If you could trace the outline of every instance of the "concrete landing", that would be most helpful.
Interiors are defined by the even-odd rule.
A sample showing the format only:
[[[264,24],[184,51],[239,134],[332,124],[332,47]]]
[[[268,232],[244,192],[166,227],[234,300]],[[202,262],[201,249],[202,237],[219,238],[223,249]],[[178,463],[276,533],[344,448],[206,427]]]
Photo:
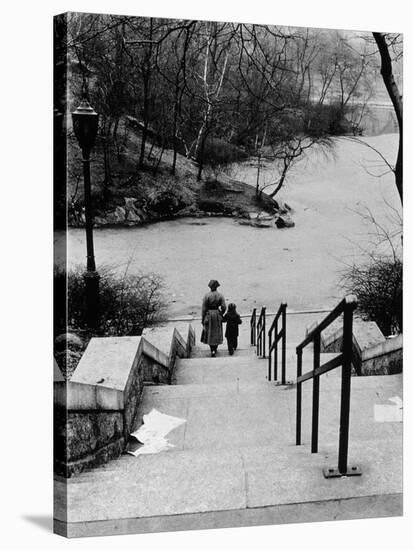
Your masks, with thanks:
[[[69,480],[57,479],[56,529],[73,536],[204,528],[398,515],[402,514],[402,424],[398,422],[375,422],[374,404],[391,404],[389,397],[402,396],[400,375],[352,378],[352,391],[349,460],[362,468],[364,474],[360,477],[325,480],[322,473],[322,466],[337,466],[340,380],[334,373],[321,378],[319,454],[310,454],[311,381],[303,386],[303,446],[295,446],[295,392],[293,386],[279,386],[265,379],[267,362],[251,354],[179,360],[176,375],[176,385],[145,387],[140,416],[155,408],[164,413],[187,419],[186,423],[169,434],[168,438],[175,448],[158,454],[135,457],[127,455],[102,467]],[[290,360],[288,368],[293,372],[294,363]]]
[[[213,383],[218,380],[222,381],[237,380],[263,381],[268,379],[268,358],[257,357],[253,347],[237,349],[231,357],[225,348],[219,348],[216,358],[211,358],[209,353],[204,347],[196,346],[190,359],[179,359],[174,376],[174,383],[180,384],[197,383]],[[286,381],[293,382],[296,378],[296,348],[294,344],[286,346]],[[310,346],[303,354],[302,373],[309,371],[313,369],[313,356]],[[327,362],[338,355],[335,353],[322,353],[321,358],[321,363]],[[278,380],[281,380],[281,350],[278,350]],[[330,376],[339,376],[339,370],[333,370]],[[274,373],[272,366],[271,378],[273,379]]]

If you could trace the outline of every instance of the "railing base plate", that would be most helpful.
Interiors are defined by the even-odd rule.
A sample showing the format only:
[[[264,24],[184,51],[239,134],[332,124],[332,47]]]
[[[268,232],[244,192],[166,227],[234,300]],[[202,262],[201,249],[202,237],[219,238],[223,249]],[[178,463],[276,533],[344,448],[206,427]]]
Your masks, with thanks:
[[[286,380],[283,384],[281,381],[275,381],[275,385],[278,386],[293,386],[294,384],[294,382],[290,380]]]
[[[344,473],[340,473],[340,472],[337,467],[333,468],[331,467],[327,467],[323,468],[323,474],[325,478],[349,477],[350,476],[358,476],[362,475],[361,467],[357,466],[348,466],[347,471]]]

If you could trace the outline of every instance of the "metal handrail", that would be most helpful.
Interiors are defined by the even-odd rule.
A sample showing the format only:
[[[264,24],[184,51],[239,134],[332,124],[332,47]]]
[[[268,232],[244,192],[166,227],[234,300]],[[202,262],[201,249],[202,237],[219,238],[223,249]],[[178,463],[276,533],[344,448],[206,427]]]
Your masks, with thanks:
[[[286,384],[286,315],[287,303],[281,303],[268,332],[268,340],[269,344],[268,355],[268,380],[271,381],[272,361],[272,355],[274,351],[274,380],[277,380],[278,370],[278,342],[282,340],[281,348],[282,352],[281,365],[281,384]],[[280,331],[278,331],[278,321],[281,316],[282,327]]]
[[[342,367],[339,447],[338,468],[327,468],[323,470],[325,477],[338,477],[352,475],[361,475],[361,470],[356,466],[348,467],[348,449],[351,379],[351,370],[353,358],[353,313],[357,306],[357,299],[353,296],[348,296],[342,300],[330,314],[316,326],[296,348],[297,358],[297,371],[296,420],[296,445],[301,445],[301,431],[302,383],[313,378],[311,453],[318,453],[319,391],[320,376],[340,366]],[[343,336],[342,353],[320,366],[321,333],[336,319],[343,314]],[[304,347],[313,342],[313,370],[302,375],[302,355]]]
[[[256,308],[254,308],[252,312],[251,318],[250,321],[250,341],[251,345],[256,345],[256,325],[257,321],[256,316]]]
[[[266,340],[265,342],[266,334],[266,306],[262,306],[260,314],[256,326],[256,341],[257,355],[265,358],[265,348]]]

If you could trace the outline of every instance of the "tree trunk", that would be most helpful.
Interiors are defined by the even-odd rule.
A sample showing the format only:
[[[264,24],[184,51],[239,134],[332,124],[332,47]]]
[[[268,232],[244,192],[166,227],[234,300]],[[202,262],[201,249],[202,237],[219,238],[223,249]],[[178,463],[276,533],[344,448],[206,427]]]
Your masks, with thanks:
[[[388,93],[394,108],[398,123],[399,129],[399,146],[395,169],[395,180],[397,189],[400,197],[401,203],[403,202],[403,177],[402,166],[403,130],[403,105],[402,98],[395,81],[392,69],[392,63],[385,36],[383,33],[379,33],[373,32],[373,35],[379,49],[381,60],[381,74]]]
[[[291,160],[287,157],[284,161],[284,167],[280,178],[274,191],[273,191],[268,195],[273,199],[282,187],[284,183],[286,176],[290,166],[291,166]]]
[[[148,49],[145,56],[144,65],[142,68],[143,90],[143,113],[142,111],[143,124],[141,142],[140,153],[138,165],[140,168],[144,166],[145,151],[145,147],[148,134],[150,97],[151,85],[151,73],[152,51],[153,21],[151,17],[150,21],[149,44]]]
[[[109,195],[109,188],[112,183],[111,165],[110,158],[110,138],[112,122],[110,119],[108,125],[104,134],[103,143],[103,150],[104,170],[103,193],[103,199],[105,203],[108,199]]]
[[[161,151],[154,168],[154,175],[156,175],[158,171],[165,149],[165,143],[163,140]]]
[[[173,158],[171,170],[171,174],[174,175],[175,175],[176,171],[177,153],[177,149],[176,136],[174,136],[174,141]]]
[[[152,159],[152,155],[155,144],[155,140],[153,140],[148,154],[147,159],[150,161]]]
[[[119,117],[117,117],[114,124],[113,132],[112,134],[116,151],[118,162],[122,162],[121,148],[119,143],[118,142],[118,135]]]
[[[198,159],[199,164],[197,178],[197,182],[201,181],[203,168],[204,164],[204,151],[206,138],[205,134],[201,142],[199,152],[199,161]]]
[[[142,130],[141,141],[140,154],[138,164],[139,168],[143,167],[144,163],[146,144],[147,135],[148,123],[146,119],[145,121]]]
[[[259,153],[258,158],[257,170],[256,187],[256,196],[258,197],[260,196],[259,189],[260,167],[261,169],[261,156]]]
[[[272,198],[274,198],[279,191],[283,185],[285,179],[285,175],[283,175],[280,179],[277,185],[277,186],[274,191],[273,191],[268,195]]]

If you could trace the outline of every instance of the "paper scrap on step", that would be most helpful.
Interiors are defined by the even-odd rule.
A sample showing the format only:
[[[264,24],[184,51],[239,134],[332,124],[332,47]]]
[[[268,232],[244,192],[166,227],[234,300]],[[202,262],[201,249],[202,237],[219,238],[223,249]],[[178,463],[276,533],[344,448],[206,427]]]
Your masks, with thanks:
[[[135,437],[143,446],[134,451],[127,451],[132,455],[137,456],[143,454],[154,454],[169,448],[174,447],[166,438],[166,435],[171,431],[186,422],[186,420],[181,418],[171,416],[161,413],[155,409],[152,409],[151,412],[143,416],[143,425],[136,431],[131,434],[131,436]]]
[[[394,403],[393,405],[382,405],[374,404],[374,417],[376,422],[402,422],[403,416],[402,417],[403,409],[403,402],[399,396],[396,396],[388,399]]]

